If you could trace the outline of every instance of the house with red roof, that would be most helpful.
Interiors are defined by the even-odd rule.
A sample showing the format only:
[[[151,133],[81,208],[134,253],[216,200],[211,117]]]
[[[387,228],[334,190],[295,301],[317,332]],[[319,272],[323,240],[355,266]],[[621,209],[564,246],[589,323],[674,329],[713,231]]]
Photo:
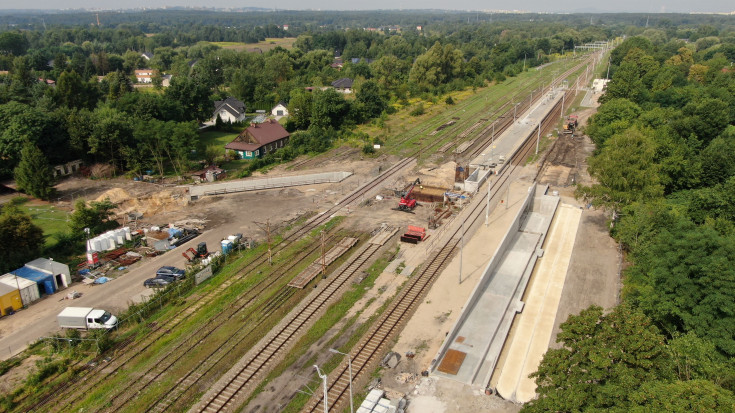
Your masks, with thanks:
[[[259,158],[265,155],[273,152],[287,144],[289,139],[290,135],[275,119],[270,119],[262,123],[253,123],[236,137],[232,142],[228,143],[225,147],[227,153],[236,153],[240,158],[245,159]]]

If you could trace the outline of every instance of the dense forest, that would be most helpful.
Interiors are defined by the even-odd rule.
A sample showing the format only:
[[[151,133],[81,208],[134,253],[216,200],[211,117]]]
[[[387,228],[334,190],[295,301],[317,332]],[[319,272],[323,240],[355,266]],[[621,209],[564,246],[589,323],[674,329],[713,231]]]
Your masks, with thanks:
[[[624,270],[622,303],[608,315],[596,307],[568,319],[558,337],[566,347],[548,351],[536,376],[541,398],[527,406],[525,411],[733,411],[735,401],[735,198],[735,39],[732,29],[719,32],[711,27],[701,27],[703,36],[694,41],[664,35],[631,37],[611,53],[612,79],[597,113],[591,119],[587,131],[598,149],[589,162],[589,170],[599,183],[576,190],[579,196],[612,212],[612,234],[625,251],[630,266]]]
[[[406,13],[370,15],[367,22],[416,20],[432,23],[426,27],[382,25],[383,30],[345,29],[339,24],[314,26],[315,13],[287,13],[290,28],[267,23],[274,13],[206,13],[157,11],[149,13],[103,15],[104,25],[55,25],[55,19],[85,21],[89,14],[4,15],[5,29],[0,35],[0,77],[0,133],[1,177],[9,177],[14,173],[26,145],[38,147],[51,165],[81,158],[87,164],[109,164],[116,173],[140,174],[148,169],[160,174],[182,175],[205,155],[192,153],[196,145],[198,124],[212,117],[213,102],[233,95],[251,109],[268,109],[281,100],[295,113],[286,128],[296,133],[293,142],[280,156],[287,159],[301,152],[328,148],[334,138],[351,131],[354,126],[386,113],[411,98],[441,95],[447,91],[483,86],[549,60],[550,56],[572,50],[575,45],[611,38],[618,30],[584,23],[552,22],[542,25],[518,18],[495,22],[451,23],[460,16],[451,14],[442,21],[435,12],[411,17]],[[212,42],[248,42],[280,37],[297,35],[292,48],[275,47],[265,52],[225,49]],[[355,100],[329,90],[312,94],[304,91],[305,86],[326,86],[340,77],[354,78]],[[156,69],[155,89],[136,90],[134,70],[145,68]],[[325,13],[335,22],[349,21],[363,14]],[[170,87],[162,88],[162,75],[171,75]],[[334,67],[335,56],[340,56],[345,66]],[[35,191],[31,194],[47,199],[50,194]],[[136,15],[134,24],[126,19]]]

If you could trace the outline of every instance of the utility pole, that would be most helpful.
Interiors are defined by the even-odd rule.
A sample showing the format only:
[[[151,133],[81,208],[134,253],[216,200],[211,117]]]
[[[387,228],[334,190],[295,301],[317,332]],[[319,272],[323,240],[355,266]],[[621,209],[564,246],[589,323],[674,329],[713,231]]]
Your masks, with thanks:
[[[322,273],[323,279],[326,278],[326,269],[325,248],[325,242],[324,231],[321,231],[321,255]]]
[[[327,375],[322,373],[317,365],[312,366],[316,369],[317,373],[318,376],[322,379],[323,383],[323,389],[324,413],[328,413],[328,402],[327,398],[328,394],[327,383]]]
[[[489,224],[489,217],[490,197],[490,185],[488,182],[488,189],[486,206],[485,223],[486,228]]]
[[[537,155],[539,150],[540,134],[540,130],[541,124],[539,121],[538,127],[537,138],[535,154]]]
[[[266,232],[268,247],[268,256],[269,264],[272,265],[272,261],[271,238],[271,233],[270,222],[267,218],[266,223],[262,223],[254,222],[259,228],[265,232]]]
[[[464,227],[464,222],[462,222],[461,236],[460,245],[460,253],[459,274],[459,284],[461,284],[462,280],[462,269],[463,255],[464,235],[465,230]]]

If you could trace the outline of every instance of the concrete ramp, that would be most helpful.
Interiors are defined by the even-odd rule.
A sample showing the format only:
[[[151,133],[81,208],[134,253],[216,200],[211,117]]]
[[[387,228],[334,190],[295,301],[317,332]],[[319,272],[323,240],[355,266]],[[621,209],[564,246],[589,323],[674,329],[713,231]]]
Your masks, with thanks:
[[[529,291],[524,309],[518,319],[516,332],[508,349],[508,354],[501,371],[496,390],[503,398],[524,404],[535,397],[536,383],[527,376],[536,371],[549,344],[578,228],[582,213],[581,209],[563,204],[559,209],[551,229],[544,256],[540,261]]]
[[[195,200],[203,196],[219,195],[249,191],[297,186],[340,182],[353,174],[350,172],[326,172],[322,173],[289,176],[285,176],[227,181],[216,183],[189,185],[188,188],[190,199]]]

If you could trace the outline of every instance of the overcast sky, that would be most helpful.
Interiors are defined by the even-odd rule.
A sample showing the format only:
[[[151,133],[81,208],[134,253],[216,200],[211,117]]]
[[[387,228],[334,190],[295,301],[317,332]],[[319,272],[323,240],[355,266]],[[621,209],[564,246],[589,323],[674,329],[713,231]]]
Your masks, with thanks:
[[[443,0],[283,0],[274,0],[270,2],[250,0],[120,0],[113,1],[105,0],[38,0],[27,2],[8,0],[0,0],[0,9],[65,9],[72,8],[105,9],[152,8],[168,6],[245,7],[271,7],[280,9],[299,10],[307,9],[338,10],[407,9],[493,10],[518,10],[534,12],[642,12],[647,13],[670,12],[735,12],[735,3],[731,0],[576,0],[518,0],[514,1],[486,0],[466,0],[455,2]]]

